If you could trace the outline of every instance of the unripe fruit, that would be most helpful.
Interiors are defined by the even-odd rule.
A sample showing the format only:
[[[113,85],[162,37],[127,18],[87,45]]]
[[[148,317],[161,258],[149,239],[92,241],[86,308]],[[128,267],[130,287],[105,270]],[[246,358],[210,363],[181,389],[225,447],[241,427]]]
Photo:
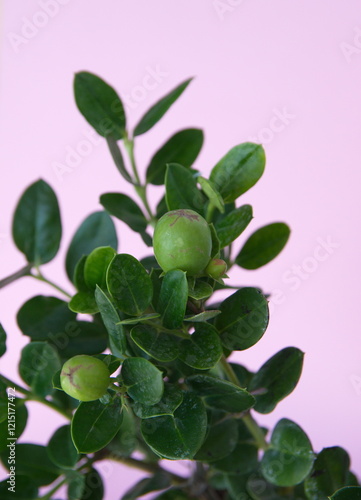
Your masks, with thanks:
[[[165,272],[176,269],[182,270],[186,272],[191,276],[196,276],[202,273],[210,260],[212,247],[212,241],[211,232],[208,224],[204,218],[193,210],[185,209],[181,209],[168,212],[160,218],[155,228],[153,239],[154,250],[155,256],[160,266]]]
[[[88,355],[78,355],[71,358],[64,363],[60,376],[61,387],[70,396],[81,401],[92,401],[98,399],[103,396],[106,392],[110,382],[110,376],[108,368],[103,361]]]
[[[205,270],[206,274],[215,279],[218,279],[225,275],[225,274],[227,270],[227,265],[225,261],[221,259],[212,259],[208,264]]]

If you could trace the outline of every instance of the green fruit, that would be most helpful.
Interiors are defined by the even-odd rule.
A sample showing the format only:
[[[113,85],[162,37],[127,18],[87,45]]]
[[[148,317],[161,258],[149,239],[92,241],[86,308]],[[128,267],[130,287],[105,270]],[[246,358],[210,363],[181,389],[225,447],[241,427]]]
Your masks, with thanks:
[[[91,356],[85,355],[78,355],[71,358],[65,362],[61,370],[60,379],[62,389],[70,396],[81,401],[92,401],[98,399],[103,396],[106,392],[110,382],[110,375],[107,366],[100,360]]]
[[[225,275],[225,274],[227,270],[227,265],[225,261],[221,259],[212,259],[208,264],[205,270],[206,274],[215,279],[218,279]]]
[[[153,243],[155,256],[161,268],[166,272],[171,270],[178,269],[186,272],[191,276],[196,276],[202,273],[210,260],[212,247],[212,241],[211,232],[208,224],[204,218],[194,211],[187,209],[181,209],[168,212],[160,218],[155,228],[153,239]]]

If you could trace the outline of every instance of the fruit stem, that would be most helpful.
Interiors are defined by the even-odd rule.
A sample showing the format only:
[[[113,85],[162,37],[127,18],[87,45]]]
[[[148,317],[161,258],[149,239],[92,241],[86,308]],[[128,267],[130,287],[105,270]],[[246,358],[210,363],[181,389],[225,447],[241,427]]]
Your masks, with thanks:
[[[0,281],[0,289],[4,287],[22,277],[31,275],[30,272],[32,268],[32,264],[28,264],[22,268],[18,271],[1,280]]]
[[[41,272],[39,268],[37,268],[38,274],[34,274],[30,273],[31,274],[29,275],[38,280],[46,283],[51,286],[55,289],[60,292],[68,298],[72,298],[72,295],[71,295],[59,286],[53,282],[47,279]]]

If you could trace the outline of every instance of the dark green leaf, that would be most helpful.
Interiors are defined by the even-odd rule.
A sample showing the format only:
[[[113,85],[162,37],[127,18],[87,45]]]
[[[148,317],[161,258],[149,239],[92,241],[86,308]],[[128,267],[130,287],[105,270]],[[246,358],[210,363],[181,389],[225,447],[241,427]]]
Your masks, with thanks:
[[[89,289],[85,281],[84,274],[84,270],[85,264],[87,257],[87,255],[83,255],[77,263],[74,270],[74,274],[73,281],[75,286],[78,291],[83,292],[89,292]]]
[[[121,374],[128,393],[135,401],[147,405],[153,405],[159,402],[162,396],[164,388],[163,375],[161,371],[156,368],[153,364],[144,358],[136,357],[128,358],[123,362]]]
[[[126,349],[126,340],[123,327],[119,323],[119,316],[115,308],[110,300],[104,292],[104,291],[97,287],[95,293],[95,298],[100,311],[101,316],[109,335],[109,343],[111,351],[114,355],[122,358]]]
[[[165,472],[161,471],[157,472],[152,476],[141,480],[137,483],[122,496],[122,500],[136,500],[142,496],[154,491],[161,490],[171,486],[171,483],[169,477]]]
[[[221,409],[221,410],[234,413],[238,413],[249,409],[254,405],[255,401],[254,397],[245,390],[237,386],[230,382],[206,375],[201,374],[197,374],[186,377],[186,384],[190,386],[197,394],[204,397],[207,404],[212,407]]]
[[[12,229],[14,241],[17,247],[26,257],[28,261],[36,266],[47,263],[53,259],[57,253],[60,245],[62,231],[59,207],[57,199],[55,194],[51,187],[43,180],[39,180],[28,187],[22,195],[19,201],[14,214]]]
[[[173,488],[168,490],[160,495],[154,498],[153,500],[194,500],[194,497],[191,497],[186,494],[183,490],[177,488]]]
[[[258,465],[258,449],[256,445],[248,443],[238,443],[234,450],[227,456],[211,464],[216,469],[229,474],[244,474],[249,473],[256,469]]]
[[[257,343],[263,335],[267,327],[269,318],[268,305],[267,301],[258,289],[250,287],[244,287],[233,294],[222,302],[220,306],[221,314],[215,319],[215,325],[221,335],[221,339],[224,346],[232,350],[242,350],[247,349]]]
[[[159,219],[165,214],[168,210],[166,199],[166,198],[167,197],[163,196],[157,205],[156,210],[156,218]]]
[[[142,323],[143,322],[147,322],[153,319],[159,318],[161,314],[157,313],[151,313],[149,314],[144,314],[144,315],[131,318],[128,318],[120,321],[119,324],[125,325]]]
[[[251,143],[243,143],[231,149],[216,165],[211,172],[210,179],[223,197],[225,203],[229,203],[236,200],[237,198],[251,188],[260,178],[264,172],[265,164],[265,155],[263,146]]]
[[[216,230],[213,224],[214,223],[209,224],[209,225],[211,232],[212,242],[211,259],[218,258],[220,257],[220,249],[221,251],[220,242]]]
[[[198,279],[195,283],[194,287],[189,287],[188,292],[189,297],[190,297],[196,300],[201,300],[205,299],[209,297],[213,294],[213,290],[212,286],[205,282]]]
[[[124,162],[122,154],[117,142],[113,137],[107,135],[106,139],[111,155],[116,166],[118,170],[125,180],[126,180],[131,183],[133,183],[133,181],[126,168]]]
[[[146,132],[156,124],[163,116],[166,112],[171,106],[180,96],[186,88],[192,79],[192,77],[179,85],[173,90],[161,99],[146,112],[141,119],[137,125],[134,130],[134,136],[140,135]]]
[[[67,252],[66,259],[66,267],[67,275],[72,282],[74,277],[74,272],[76,265],[83,255],[88,255],[96,248],[102,246],[110,246],[116,250],[118,243],[114,224],[110,216],[105,212],[99,211],[91,214],[82,222],[73,237]]]
[[[179,407],[183,400],[183,393],[177,386],[165,383],[164,387],[164,391],[161,400],[156,404],[151,406],[136,402],[133,406],[133,411],[139,418],[144,419],[151,418],[164,415],[168,415],[173,416],[176,409]]]
[[[93,128],[103,137],[111,136],[113,139],[118,140],[124,137],[126,125],[126,119],[123,105],[115,90],[99,77],[91,73],[83,71],[76,74],[74,81],[74,88],[75,100],[78,108],[84,117]]]
[[[22,349],[20,362],[19,365],[19,373],[23,380],[31,387],[33,392],[40,397],[44,397],[53,391],[52,380],[53,375],[61,368],[61,363],[56,350],[46,342],[31,342]]]
[[[186,273],[180,270],[171,270],[165,274],[162,283],[157,308],[161,315],[163,324],[166,328],[173,329],[180,328],[183,322],[185,312],[188,298],[188,287]]]
[[[85,475],[81,473],[74,470],[69,470],[65,472],[68,486],[67,490],[68,496],[68,500],[79,500],[84,492],[85,484]]]
[[[209,369],[216,365],[222,356],[223,352],[218,332],[213,326],[207,323],[196,323],[194,333],[191,334],[189,340],[187,339],[182,340],[180,347],[179,358],[186,364],[196,369],[205,370]]]
[[[221,312],[220,310],[208,310],[201,313],[194,315],[189,316],[185,316],[184,321],[187,322],[193,322],[195,323],[200,322],[204,322],[214,318],[214,317],[218,316]]]
[[[162,362],[168,362],[174,360],[178,355],[179,350],[177,341],[173,336],[166,333],[164,331],[158,330],[154,327],[149,325],[137,325],[131,331],[131,338],[142,350],[155,359]]]
[[[75,313],[88,314],[95,314],[100,311],[94,297],[94,292],[90,290],[86,292],[79,292],[74,295],[71,299],[69,303],[69,309]]]
[[[112,453],[113,451],[117,456],[126,457],[130,456],[134,450],[138,447],[137,428],[137,421],[129,407],[125,406],[123,408],[123,420],[120,428],[114,439],[107,445],[107,449]]]
[[[16,471],[16,478],[14,487],[12,490],[13,485],[8,483],[9,478],[6,479],[0,482],[0,496],[1,500],[34,500],[38,498],[38,488],[31,478],[27,476],[18,474]]]
[[[98,247],[91,252],[88,256],[85,262],[84,267],[84,277],[86,285],[92,290],[96,290],[95,289],[97,285],[102,289],[106,289],[106,273],[110,263],[115,256],[116,252],[113,248],[109,247]]]
[[[21,436],[26,427],[28,416],[28,412],[23,399],[12,397],[9,391],[9,397],[6,398],[6,418],[0,422],[0,452],[8,449],[7,445],[11,442],[7,438],[9,437],[17,439]]]
[[[96,469],[92,469],[86,473],[85,478],[85,485],[84,489],[83,494],[79,500],[103,500],[104,492],[103,480],[100,475]]]
[[[152,297],[152,282],[148,274],[145,269],[136,258],[128,254],[119,254],[113,260],[108,269],[107,278],[108,289],[113,297],[117,307],[128,315],[135,316],[142,314],[150,304]]]
[[[93,356],[101,360],[105,363],[108,368],[110,374],[113,374],[120,367],[121,363],[118,357],[114,356],[110,354],[99,354],[95,356]]]
[[[79,354],[86,354],[90,355],[102,353],[107,346],[107,338],[104,329],[97,325],[97,324],[85,321],[74,321],[68,323],[65,328],[65,330],[49,335],[49,341],[53,346],[57,348],[61,357],[66,359]]]
[[[349,456],[343,448],[335,446],[337,447],[324,448],[317,456],[310,477],[305,480],[305,491],[309,500],[325,500],[337,490],[346,485],[349,471],[350,461]]]
[[[52,463],[47,454],[46,447],[40,445],[24,443],[16,444],[16,476],[21,475],[29,476],[31,479],[29,483],[34,483],[37,487],[47,485],[53,482],[62,472]],[[9,470],[9,465],[8,460],[10,447],[9,449],[1,453],[1,459],[5,467]]]
[[[216,460],[219,460],[227,456],[233,451],[236,446],[238,438],[238,430],[236,421],[234,419],[230,419],[215,423],[210,428],[205,441],[193,459],[206,462],[212,462]]]
[[[272,260],[282,251],[288,240],[290,233],[290,228],[285,224],[280,222],[267,225],[257,230],[249,237],[236,258],[236,262],[240,267],[251,270],[252,269],[256,269],[268,263]]]
[[[133,231],[143,233],[147,227],[147,221],[142,211],[136,203],[127,195],[120,193],[108,193],[101,195],[100,202],[107,211],[112,215],[126,223]]]
[[[49,457],[54,464],[59,467],[64,468],[73,468],[77,462],[79,458],[76,448],[74,446],[71,436],[71,425],[64,425],[57,429],[50,439],[47,448],[47,452]]]
[[[304,353],[298,349],[293,347],[289,347],[281,350],[266,362],[253,377],[248,390],[255,393],[256,401],[254,409],[261,413],[269,413],[276,407],[277,403],[283,399],[293,391],[297,384],[301,374],[302,370]]]
[[[6,351],[6,333],[1,323],[0,324],[0,357],[4,355]]]
[[[251,380],[253,376],[253,373],[243,366],[235,363],[230,363],[231,366],[238,379],[240,387],[246,388],[249,387]],[[256,400],[257,402],[257,397]]]
[[[361,487],[353,486],[349,486],[351,487],[345,487],[341,489],[336,492],[330,497],[328,497],[332,500],[361,500]]]
[[[141,263],[146,270],[150,272],[153,270],[159,270],[159,265],[154,255],[150,255],[150,256],[145,257],[140,260]]]
[[[153,451],[160,456],[171,460],[186,459],[191,459],[198,450],[203,442],[205,436],[207,424],[207,418],[206,411],[202,402],[197,396],[189,392],[185,392],[182,404],[175,410],[173,416],[168,415],[146,419],[142,421],[141,428],[143,438]]]
[[[200,185],[203,191],[209,200],[211,205],[215,207],[222,213],[224,213],[224,202],[222,197],[212,182],[201,176],[197,178],[197,181]]]
[[[88,402],[81,402],[74,415],[71,426],[71,433],[74,444],[79,453],[93,453],[105,447],[114,437],[120,428],[122,421],[122,410],[120,400],[116,397],[111,404],[104,405],[99,400]]]
[[[202,214],[204,210],[205,203],[205,199],[202,193],[197,187],[197,183],[195,178],[190,170],[177,163],[172,163],[167,165],[165,180],[166,196],[166,203],[169,211],[179,209],[190,209]]]
[[[238,208],[237,208],[229,213],[223,218],[218,222],[215,223],[215,227],[220,243],[221,248],[224,248],[237,239],[239,235],[243,232],[253,218],[253,213],[251,205],[244,205]]]
[[[261,465],[263,475],[269,482],[278,486],[293,486],[299,483],[305,479],[311,471],[315,456],[312,450],[312,446],[307,436],[301,428],[295,423],[287,419],[281,419],[274,428],[271,439],[271,447],[266,450],[262,458]]]
[[[166,164],[173,163],[178,163],[188,168],[193,164],[199,153],[203,144],[203,134],[202,130],[196,129],[186,129],[178,132],[171,137],[155,154],[151,160],[146,173],[147,182],[154,185],[163,185],[166,171]]]

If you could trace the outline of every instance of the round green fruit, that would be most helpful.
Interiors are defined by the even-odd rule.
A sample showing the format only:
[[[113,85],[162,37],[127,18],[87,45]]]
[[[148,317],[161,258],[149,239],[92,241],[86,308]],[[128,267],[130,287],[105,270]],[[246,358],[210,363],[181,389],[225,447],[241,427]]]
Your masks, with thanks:
[[[181,209],[168,212],[160,218],[155,228],[153,239],[153,243],[155,256],[160,266],[165,272],[176,269],[182,270],[186,272],[191,276],[196,276],[202,273],[210,260],[212,247],[212,241],[211,232],[208,224],[204,218],[193,210],[185,209]]]
[[[62,389],[70,396],[81,401],[92,401],[98,399],[103,396],[106,392],[110,382],[110,375],[107,366],[100,360],[91,356],[85,355],[78,355],[71,358],[65,362],[61,370],[60,379]]]
[[[206,274],[215,279],[218,279],[225,275],[225,274],[227,270],[227,265],[225,261],[221,259],[217,259],[215,258],[210,261],[207,266],[205,270]]]

